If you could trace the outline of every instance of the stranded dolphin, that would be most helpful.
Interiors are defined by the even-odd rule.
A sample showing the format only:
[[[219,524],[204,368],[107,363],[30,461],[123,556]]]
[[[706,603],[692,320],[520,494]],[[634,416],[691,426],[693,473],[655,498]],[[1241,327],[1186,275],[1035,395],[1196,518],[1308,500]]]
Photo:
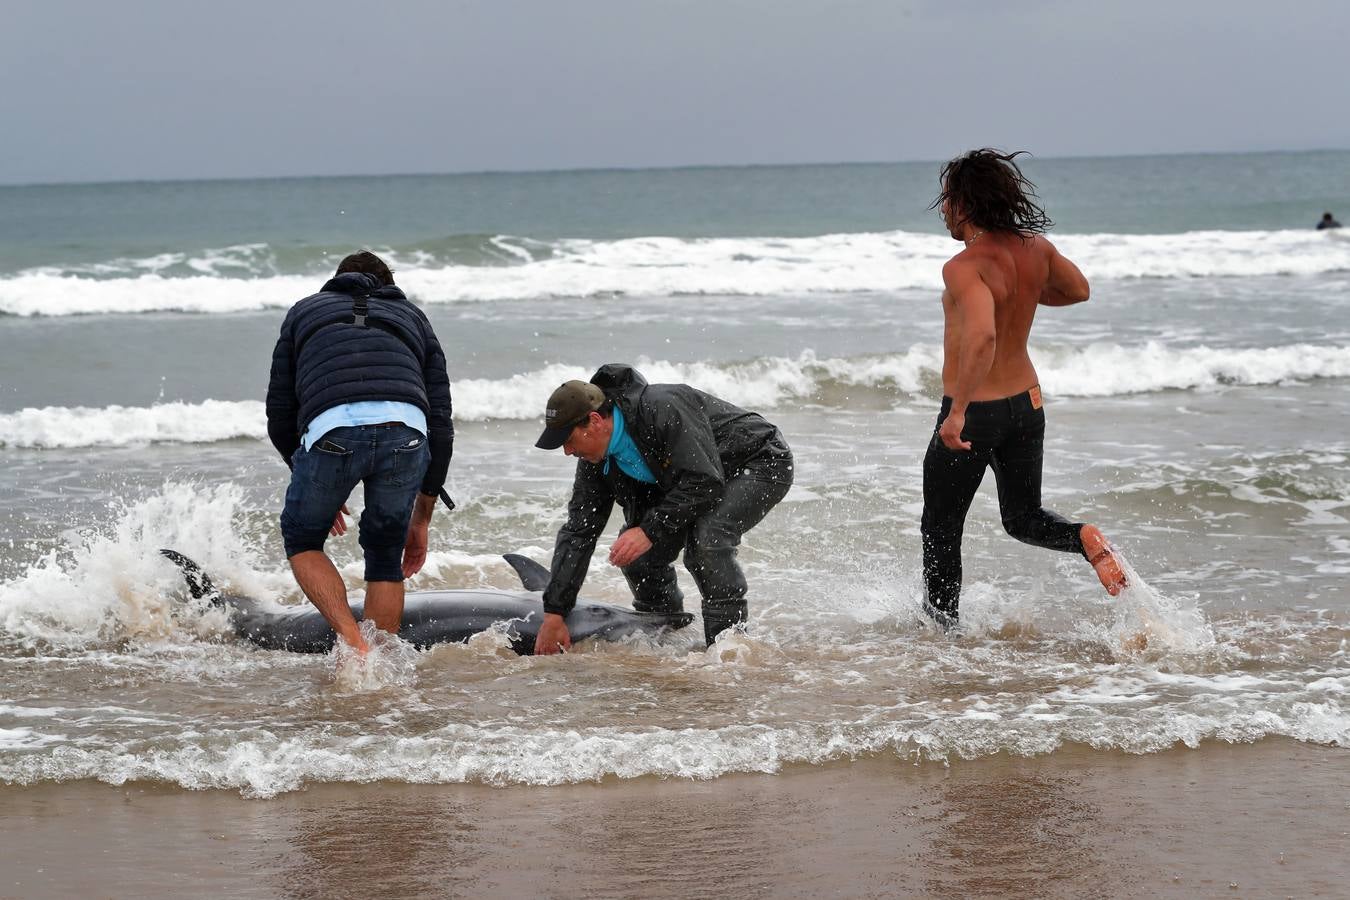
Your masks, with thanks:
[[[462,642],[500,622],[510,623],[505,630],[514,651],[523,655],[532,653],[544,610],[539,592],[548,584],[549,572],[542,565],[514,553],[503,557],[515,569],[525,590],[471,589],[409,592],[406,596],[399,636],[419,647],[448,642]],[[234,633],[264,648],[306,653],[325,653],[332,649],[337,636],[312,604],[290,606],[220,593],[197,564],[177,551],[164,549],[160,552],[182,568],[191,595],[230,610]],[[565,619],[573,642],[594,638],[613,641],[633,634],[654,634],[687,626],[694,617],[687,613],[663,614],[645,613],[606,604],[578,603]],[[363,603],[351,603],[353,615],[361,619]]]

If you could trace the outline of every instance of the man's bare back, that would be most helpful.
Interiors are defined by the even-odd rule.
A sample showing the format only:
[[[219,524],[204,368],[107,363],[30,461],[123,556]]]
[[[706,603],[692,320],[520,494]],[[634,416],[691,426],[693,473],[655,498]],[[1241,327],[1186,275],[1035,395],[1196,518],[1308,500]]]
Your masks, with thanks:
[[[967,336],[979,341],[991,323],[994,337],[992,357],[982,377],[970,387],[966,401],[981,401],[1013,396],[1036,386],[1039,380],[1026,346],[1038,304],[1066,305],[1088,299],[1088,286],[1080,271],[1044,237],[977,231],[966,248],[944,266],[944,342],[943,393],[956,399],[960,392],[959,378],[963,345]]]

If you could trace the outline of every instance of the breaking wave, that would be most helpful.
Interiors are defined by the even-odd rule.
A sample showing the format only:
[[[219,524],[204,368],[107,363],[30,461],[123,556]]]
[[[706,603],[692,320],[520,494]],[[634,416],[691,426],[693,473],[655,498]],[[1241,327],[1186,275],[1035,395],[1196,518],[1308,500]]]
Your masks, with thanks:
[[[1350,346],[1299,344],[1258,348],[1178,347],[1151,341],[1143,344],[1044,345],[1032,349],[1048,397],[1108,397],[1169,390],[1200,390],[1350,376]],[[728,363],[639,360],[637,365],[651,382],[686,382],[749,409],[772,409],[790,400],[828,406],[844,403],[864,391],[928,403],[940,389],[941,347],[919,344],[902,353],[823,359],[808,351],[795,358],[771,357]],[[198,443],[267,437],[263,402],[209,400],[199,403],[167,403],[144,407],[45,407],[0,414],[0,448],[63,448],[131,445],[156,442]],[[464,379],[452,383],[456,421],[531,420],[540,417],[543,399],[561,381],[591,376],[586,368],[557,364],[502,379]]]
[[[386,780],[416,784],[465,783],[549,785],[648,776],[708,779],[735,772],[773,773],[791,764],[817,764],[887,753],[910,759],[978,758],[998,753],[1031,756],[1049,753],[1068,743],[1141,754],[1209,741],[1244,743],[1275,736],[1344,747],[1350,744],[1350,720],[1334,701],[1289,703],[1277,710],[1261,704],[1205,713],[1175,707],[1147,718],[1114,712],[1108,702],[1065,696],[1057,698],[1067,711],[1052,723],[1009,727],[1032,713],[987,707],[937,721],[916,709],[912,720],[878,724],[847,723],[790,727],[735,726],[713,729],[653,729],[635,732],[612,726],[560,731],[519,727],[482,728],[456,723],[417,737],[392,734],[344,737],[327,727],[300,734],[276,734],[261,728],[197,729],[179,739],[144,740],[119,747],[78,747],[43,727],[0,732],[0,749],[31,751],[0,758],[0,782],[23,784],[91,778],[114,784],[142,780],[168,783],[191,789],[230,788],[252,797],[269,797],[316,782],[366,782]]]
[[[399,282],[417,302],[428,304],[581,297],[698,295],[757,296],[939,289],[941,265],[951,254],[954,243],[946,236],[897,231],[790,238],[706,238],[642,237],[611,240],[567,239],[544,241],[512,236],[464,235],[419,246],[382,249],[399,273]],[[252,244],[192,252],[170,252],[148,257],[26,270],[0,280],[0,314],[46,316],[167,311],[226,313],[285,307],[315,290],[334,263],[326,251]],[[1093,234],[1055,236],[1056,243],[1094,279],[1116,279],[1311,275],[1350,270],[1350,240],[1327,232],[1287,231],[1204,231],[1162,235]]]

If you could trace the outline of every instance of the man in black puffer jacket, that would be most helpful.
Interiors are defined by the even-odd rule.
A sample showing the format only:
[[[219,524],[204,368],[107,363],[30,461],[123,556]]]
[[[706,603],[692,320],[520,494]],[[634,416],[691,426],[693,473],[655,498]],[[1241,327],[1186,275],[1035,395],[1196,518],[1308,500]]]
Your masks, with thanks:
[[[634,593],[635,610],[670,613],[681,611],[683,600],[672,564],[681,552],[702,596],[705,639],[710,646],[721,631],[747,619],[746,582],[735,556],[742,535],[757,524],[787,494],[793,479],[793,456],[780,431],[764,418],[684,384],[650,384],[631,366],[610,363],[597,371],[589,383],[571,380],[557,389],[547,402],[545,430],[535,446],[579,457],[567,521],[557,536],[549,584],[544,592],[545,619],[536,639],[536,654],[549,654],[571,646],[565,619],[574,605],[596,544],[617,500],[626,515],[622,533],[611,548],[608,561],[621,568]]]
[[[345,534],[346,500],[358,482],[364,483],[366,506],[360,519],[360,543],[364,551],[367,592],[363,615],[384,631],[398,633],[404,600],[403,579],[419,571],[426,558],[429,525],[436,498],[442,494],[454,440],[446,359],[428,320],[394,283],[392,270],[374,254],[364,251],[346,257],[320,292],[296,303],[286,316],[274,351],[266,406],[269,438],[293,472],[280,522],[287,556],[302,589],[342,639],[362,653],[368,648],[349,609],[343,579],[322,549],[327,536]]]

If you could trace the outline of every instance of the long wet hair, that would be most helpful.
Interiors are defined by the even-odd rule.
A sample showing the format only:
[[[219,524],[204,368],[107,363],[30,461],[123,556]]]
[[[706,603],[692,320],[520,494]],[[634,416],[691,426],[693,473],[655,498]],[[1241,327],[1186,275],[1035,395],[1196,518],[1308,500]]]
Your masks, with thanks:
[[[941,192],[929,209],[936,209],[949,200],[962,216],[962,221],[990,231],[1010,231],[1026,237],[1046,232],[1054,224],[1036,201],[1035,185],[1027,179],[1015,162],[1015,158],[1028,152],[1018,151],[1006,154],[990,147],[970,151],[947,162],[940,173]]]

